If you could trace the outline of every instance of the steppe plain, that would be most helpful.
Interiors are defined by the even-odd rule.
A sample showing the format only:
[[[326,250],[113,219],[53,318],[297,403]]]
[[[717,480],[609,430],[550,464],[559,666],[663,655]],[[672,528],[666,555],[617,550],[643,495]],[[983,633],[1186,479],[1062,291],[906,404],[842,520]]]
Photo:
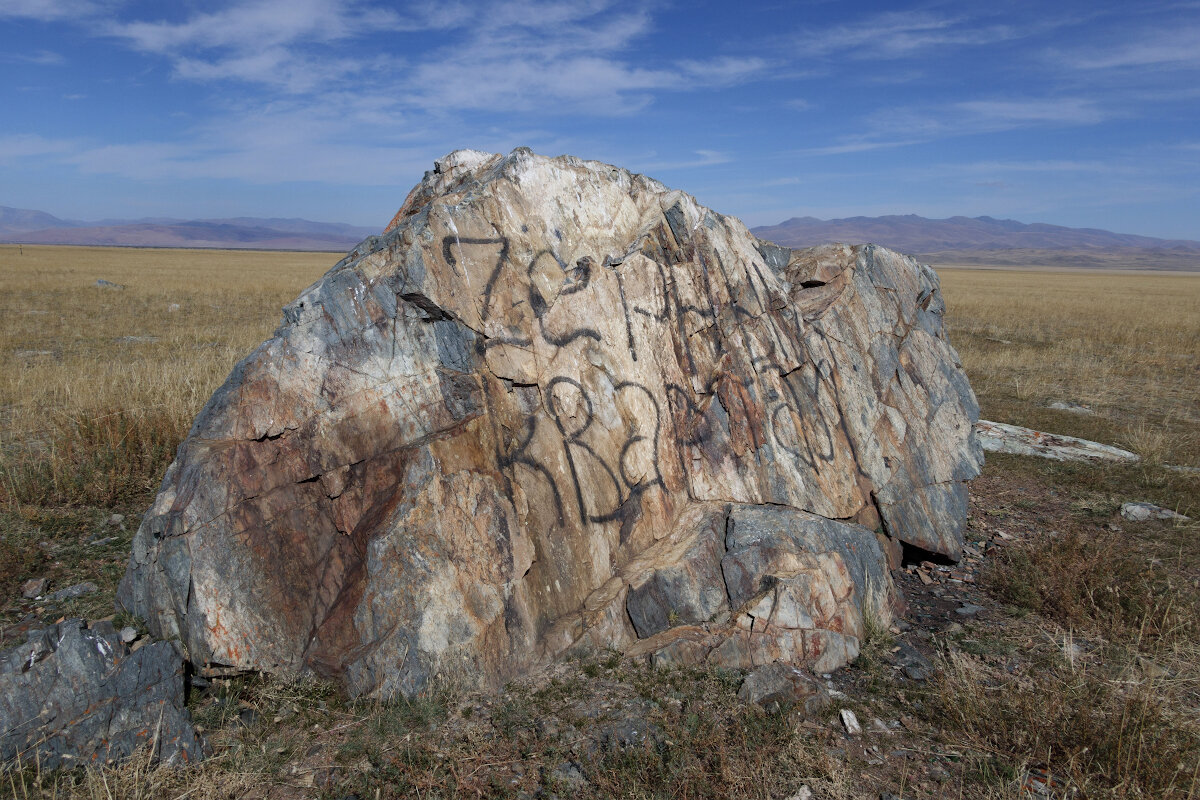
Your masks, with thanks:
[[[656,671],[605,651],[510,686],[500,697],[482,697],[449,685],[418,699],[366,704],[348,701],[320,682],[241,678],[191,690],[188,703],[214,749],[212,758],[187,771],[155,767],[142,757],[117,767],[44,774],[35,764],[0,774],[0,793],[20,797],[405,797],[410,796],[793,797],[806,785],[814,798],[1013,798],[1030,796],[1193,799],[1200,796],[1200,528],[1195,524],[1131,523],[1116,513],[1123,501],[1148,501],[1200,518],[1200,472],[1168,467],[1200,467],[1200,274],[1045,269],[1031,263],[1028,269],[939,266],[951,335],[987,418],[1117,444],[1143,457],[1133,466],[1056,463],[993,455],[972,490],[968,556],[960,566],[913,564],[897,576],[910,606],[903,625],[875,632],[858,661],[828,679],[838,693],[825,715],[809,720],[744,705],[736,699],[739,676],[718,671]],[[28,625],[71,616],[108,617],[134,529],[195,414],[233,365],[279,324],[279,309],[338,260],[327,253],[204,251],[0,245],[0,644],[11,645]],[[99,591],[55,605],[21,596],[29,578],[46,578],[52,589],[92,580]],[[635,717],[653,724],[656,734],[634,747],[607,747],[601,727]],[[867,732],[848,736],[837,711],[853,709]],[[1049,409],[1055,400],[1087,406],[1090,414]]]

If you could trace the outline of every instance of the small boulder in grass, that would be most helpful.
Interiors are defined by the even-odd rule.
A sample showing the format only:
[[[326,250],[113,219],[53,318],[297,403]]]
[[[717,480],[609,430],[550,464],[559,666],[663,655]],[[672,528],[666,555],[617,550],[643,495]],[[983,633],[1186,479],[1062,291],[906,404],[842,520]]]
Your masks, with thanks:
[[[61,602],[92,594],[98,591],[98,587],[95,583],[89,582],[83,582],[59,590],[50,595],[48,599],[54,602]]]
[[[786,711],[795,708],[803,712],[804,716],[812,716],[829,702],[829,695],[825,687],[804,670],[783,662],[775,662],[752,670],[746,677],[738,693],[739,699],[758,704],[769,712]]]
[[[43,577],[41,578],[33,578],[26,581],[22,584],[22,596],[26,599],[34,599],[44,594],[47,584],[47,579]]]
[[[1154,519],[1159,520],[1181,522],[1189,522],[1191,518],[1166,508],[1143,502],[1130,502],[1123,504],[1120,510],[1120,515],[1127,520],[1137,522],[1144,522]]]

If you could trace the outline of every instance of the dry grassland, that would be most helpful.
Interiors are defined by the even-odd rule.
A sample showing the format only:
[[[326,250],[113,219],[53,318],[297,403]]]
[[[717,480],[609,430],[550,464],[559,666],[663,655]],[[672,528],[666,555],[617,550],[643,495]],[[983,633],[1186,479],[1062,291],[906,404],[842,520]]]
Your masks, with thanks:
[[[0,499],[49,505],[110,504],[142,499],[157,482],[196,413],[238,360],[269,335],[280,320],[279,309],[338,260],[332,254],[60,247],[0,246],[0,270],[5,286],[0,305]],[[98,278],[126,286],[122,291],[96,287]]]
[[[948,309],[947,322],[987,418],[1021,424],[1049,424],[1074,417],[1079,426],[1079,415],[1046,412],[1045,406],[1054,401],[1082,403],[1097,412],[1093,432],[1108,433],[1106,439],[1132,447],[1153,460],[1200,465],[1200,282],[1200,274],[1164,275],[1115,274],[1089,271],[1064,272],[980,270],[940,268],[940,275]]]
[[[14,797],[427,796],[507,796],[526,791],[620,797],[784,797],[806,782],[818,798],[937,797],[1019,798],[1028,768],[1044,768],[1088,798],[1200,798],[1200,535],[1192,528],[1153,523],[1133,528],[1114,514],[1123,500],[1150,500],[1195,515],[1200,511],[1200,474],[1165,469],[1162,464],[1200,466],[1200,275],[1152,275],[941,268],[950,332],[988,418],[1124,445],[1144,455],[1134,467],[1058,464],[1014,457],[991,458],[975,489],[968,537],[981,549],[997,527],[1006,529],[1009,545],[989,555],[977,597],[991,608],[989,620],[927,631],[941,669],[926,685],[900,684],[888,659],[894,639],[882,631],[849,673],[860,718],[905,719],[905,758],[855,762],[835,717],[800,724],[735,703],[736,675],[648,670],[612,654],[566,667],[563,678],[485,699],[448,692],[389,703],[349,703],[327,686],[247,679],[192,694],[188,702],[217,753],[186,774],[132,761],[124,766],[49,776],[30,771],[0,773]],[[0,630],[22,618],[108,614],[134,528],[191,420],[236,362],[273,331],[283,306],[337,260],[326,254],[0,246],[0,622]],[[584,709],[622,697],[642,704],[674,746],[573,757],[548,730],[580,724]],[[102,585],[100,594],[51,608],[20,600],[20,581],[47,576],[56,587],[86,578]],[[563,758],[575,758],[591,789],[571,788],[576,775],[554,772]],[[1093,415],[1048,410],[1053,400],[1086,404]],[[115,535],[105,521],[114,510],[130,515],[132,524]],[[96,288],[97,278],[125,285],[125,290]],[[902,745],[898,736],[878,744],[884,753]]]

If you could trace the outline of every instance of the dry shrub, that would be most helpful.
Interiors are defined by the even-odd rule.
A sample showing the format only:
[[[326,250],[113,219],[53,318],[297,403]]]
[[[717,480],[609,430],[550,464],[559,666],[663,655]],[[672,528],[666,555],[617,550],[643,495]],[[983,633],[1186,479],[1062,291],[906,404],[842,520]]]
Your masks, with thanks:
[[[951,653],[926,705],[929,721],[953,732],[981,762],[999,757],[1017,778],[1029,766],[1042,766],[1090,798],[1154,798],[1158,800],[1193,800],[1200,765],[1200,730],[1178,701],[1178,692],[1163,681],[1115,666],[1124,662],[1120,652],[1109,652],[1097,659],[1072,666],[1060,657],[1044,655],[1025,675],[1013,676],[962,652]]]
[[[46,440],[38,446],[12,447],[3,460],[4,486],[9,499],[18,503],[48,506],[86,505],[112,507],[142,501],[157,484],[187,430],[187,422],[163,412],[115,409],[100,414],[52,414],[41,434]]]
[[[1157,548],[1145,539],[1134,544],[1123,531],[1071,529],[1064,533],[1040,532],[1023,541],[998,550],[984,573],[984,585],[994,596],[1022,610],[1035,612],[1067,628],[1100,631],[1108,638],[1121,637],[1140,640],[1146,648],[1165,636],[1171,641],[1195,638],[1200,620],[1200,596],[1187,583],[1186,571],[1171,568],[1171,561],[1186,558],[1198,564],[1194,531],[1165,529],[1164,533],[1171,542],[1159,542]],[[1167,560],[1153,555],[1160,550]]]

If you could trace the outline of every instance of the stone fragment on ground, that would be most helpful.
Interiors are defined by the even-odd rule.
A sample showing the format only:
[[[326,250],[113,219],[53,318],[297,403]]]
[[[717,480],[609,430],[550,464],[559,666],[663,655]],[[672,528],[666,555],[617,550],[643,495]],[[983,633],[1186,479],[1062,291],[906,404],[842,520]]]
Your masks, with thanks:
[[[1072,413],[1088,415],[1094,415],[1095,411],[1088,406],[1072,402],[1056,401],[1046,406],[1050,409],[1055,410],[1066,411]]]
[[[43,577],[26,580],[22,585],[22,597],[26,599],[34,599],[44,594],[47,586],[47,579]]]
[[[741,223],[639,174],[570,157],[544,158],[521,148],[506,156],[460,150],[440,160],[411,193],[383,236],[369,238],[286,308],[277,334],[240,363],[199,415],[136,535],[118,601],[161,637],[179,636],[201,675],[232,670],[313,671],[342,681],[353,694],[419,693],[439,671],[493,686],[582,649],[611,647],[672,663],[709,663],[750,668],[783,659],[828,672],[856,656],[867,615],[889,625],[893,597],[888,565],[898,566],[903,543],[959,560],[967,507],[966,482],[978,474],[983,455],[971,430],[979,409],[943,326],[944,306],[935,272],[909,258],[868,244],[792,250],[758,240]]]
[[[113,290],[121,290],[126,289],[124,285],[110,281],[106,279],[97,279],[94,285],[98,288]]]
[[[1117,447],[1079,438],[1042,432],[1018,426],[984,420],[975,423],[975,430],[984,451],[1043,457],[1054,460],[1098,460],[1120,462],[1136,462],[1140,458],[1135,454]]]
[[[53,602],[62,602],[68,600],[74,599],[95,593],[99,590],[97,585],[92,582],[82,582],[56,591],[49,595],[47,599]]]
[[[155,642],[131,653],[109,626],[89,629],[82,620],[73,619],[30,633],[25,643],[0,652],[0,763],[38,764],[47,769],[118,761],[144,745],[154,744],[156,758],[181,765],[202,758],[202,743],[193,728],[183,702],[183,657],[171,642]]]
[[[852,736],[857,736],[862,734],[862,728],[854,712],[850,709],[842,708],[839,713],[843,725],[847,733]]]
[[[804,717],[812,717],[830,701],[828,690],[810,674],[790,664],[781,662],[774,663],[754,669],[746,675],[738,692],[738,697],[746,702],[758,704],[769,712],[788,711],[795,709]]]
[[[1178,513],[1172,510],[1148,503],[1142,502],[1126,502],[1120,508],[1120,516],[1133,522],[1143,522],[1153,520],[1159,520],[1181,522],[1191,521],[1190,517]]]

